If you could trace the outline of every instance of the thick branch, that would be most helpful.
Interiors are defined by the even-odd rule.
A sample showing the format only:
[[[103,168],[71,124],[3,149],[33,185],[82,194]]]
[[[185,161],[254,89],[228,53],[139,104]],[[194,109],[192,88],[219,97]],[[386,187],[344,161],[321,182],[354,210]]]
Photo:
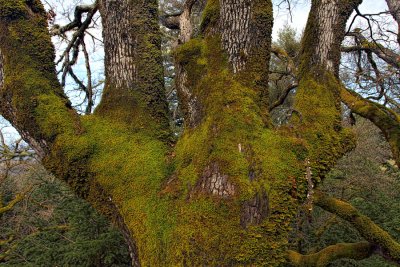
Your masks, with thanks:
[[[398,166],[400,166],[400,116],[391,110],[379,104],[373,102],[369,100],[365,99],[358,94],[352,91],[348,90],[344,87],[340,85],[340,93],[342,101],[355,113],[359,115],[372,121],[382,131],[390,145],[392,150],[393,156]]]
[[[59,84],[56,74],[54,62],[54,48],[51,42],[50,36],[46,27],[47,21],[46,13],[40,1],[29,2],[29,6],[22,0],[16,1],[0,1],[0,10],[7,9],[3,5],[10,5],[15,4],[13,14],[0,16],[0,46],[3,69],[3,85],[0,89],[0,112],[18,130],[21,135],[37,153],[41,159],[46,155],[57,136],[64,133],[77,133],[80,126],[78,115],[72,109]]]
[[[367,258],[372,255],[374,250],[374,246],[368,242],[360,242],[358,243],[340,243],[333,245],[327,247],[318,252],[306,255],[303,255],[297,252],[290,250],[288,253],[288,258],[290,263],[294,266],[302,267],[303,266],[308,266],[323,267],[336,260],[344,258],[352,259],[357,260],[361,260]]]
[[[330,197],[320,191],[315,191],[314,203],[325,210],[334,214],[347,221],[353,225],[367,241],[376,246],[378,251],[386,258],[400,264],[400,244],[388,233],[377,225],[368,217],[359,213],[359,211],[351,205],[341,200]]]

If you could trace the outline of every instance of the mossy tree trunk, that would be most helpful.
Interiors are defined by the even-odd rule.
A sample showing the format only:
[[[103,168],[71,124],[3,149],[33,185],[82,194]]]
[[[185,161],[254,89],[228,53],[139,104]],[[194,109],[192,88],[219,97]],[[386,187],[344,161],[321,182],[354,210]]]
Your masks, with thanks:
[[[343,37],[345,21],[359,1],[314,1],[303,44],[300,86],[296,98],[297,117],[292,118],[292,127],[274,129],[269,121],[268,108],[268,75],[273,15],[271,0],[209,0],[204,11],[200,35],[179,46],[176,51],[176,61],[186,76],[184,88],[189,94],[181,99],[186,109],[187,128],[177,144],[171,144],[164,90],[156,1],[128,0],[119,1],[101,0],[99,9],[103,20],[106,62],[106,83],[102,100],[94,115],[78,116],[65,97],[55,75],[54,53],[46,27],[46,15],[39,0],[0,0],[0,72],[1,112],[39,153],[46,167],[59,177],[68,182],[77,194],[86,199],[120,226],[129,241],[134,266],[221,266],[242,265],[279,266],[286,262],[290,224],[301,204],[306,200],[308,181],[304,172],[313,168],[315,178],[322,176],[353,143],[350,135],[340,126],[340,104],[337,75],[340,42]]]

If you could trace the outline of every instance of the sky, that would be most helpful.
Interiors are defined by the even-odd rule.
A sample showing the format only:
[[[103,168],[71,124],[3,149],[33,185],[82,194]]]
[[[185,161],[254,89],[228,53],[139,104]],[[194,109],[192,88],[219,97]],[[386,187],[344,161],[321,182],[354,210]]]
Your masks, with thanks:
[[[273,0],[274,8],[274,18],[273,39],[276,40],[278,31],[286,25],[290,25],[291,27],[296,29],[298,33],[301,33],[305,26],[310,8],[311,0],[293,0],[291,16],[289,14],[286,3],[278,7],[279,3],[284,2],[281,0]],[[44,3],[47,3],[47,7],[51,6],[56,9],[57,17],[56,23],[64,24],[61,14],[74,6],[79,0],[43,0]],[[387,6],[385,0],[364,0],[362,4],[360,5],[359,10],[364,13],[376,13],[382,11],[387,10]],[[103,65],[102,61],[103,55],[102,49],[98,47],[91,47],[91,51],[96,51],[91,55],[92,61],[93,72],[100,76],[101,76]],[[0,125],[7,139],[10,140],[17,138],[18,135],[14,128],[0,116]],[[81,60],[76,69],[77,75],[85,76],[84,67]],[[54,38],[56,50],[58,48],[58,54],[63,45],[58,44],[56,38]],[[94,31],[94,35],[101,37],[101,31]],[[83,0],[82,3],[90,4],[93,1],[87,0]],[[78,96],[70,92],[70,97],[75,98]],[[65,8],[61,7],[60,3],[62,3]]]

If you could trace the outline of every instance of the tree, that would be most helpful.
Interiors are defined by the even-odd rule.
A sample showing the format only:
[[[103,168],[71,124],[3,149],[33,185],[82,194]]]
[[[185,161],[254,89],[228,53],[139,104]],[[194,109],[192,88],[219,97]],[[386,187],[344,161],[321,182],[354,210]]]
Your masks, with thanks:
[[[93,115],[78,116],[64,95],[55,73],[54,52],[47,29],[46,13],[39,0],[0,0],[0,33],[0,99],[2,115],[9,120],[42,159],[45,166],[58,177],[68,182],[74,191],[111,219],[123,230],[128,241],[134,266],[262,265],[277,266],[288,262],[296,266],[326,266],[330,260],[342,257],[363,258],[376,252],[396,262],[400,262],[400,246],[391,236],[349,204],[313,189],[339,159],[355,146],[353,134],[341,124],[341,100],[354,112],[370,120],[380,128],[391,146],[393,156],[399,166],[400,116],[392,110],[346,89],[338,78],[341,48],[346,22],[362,0],[313,1],[298,60],[296,76],[298,80],[292,117],[289,124],[276,128],[271,123],[269,113],[268,79],[273,18],[271,0],[208,0],[204,9],[199,33],[196,37],[190,26],[190,12],[196,1],[184,2],[182,13],[174,16],[175,26],[180,29],[179,45],[175,53],[178,91],[185,120],[185,133],[176,143],[169,129],[167,103],[165,99],[157,8],[157,1],[124,0],[120,1],[101,0],[92,5],[101,13],[105,51],[106,82],[101,102]],[[304,255],[288,250],[288,236],[297,210],[304,205],[310,208],[314,203],[350,222],[366,240],[360,243],[333,245],[313,254]]]

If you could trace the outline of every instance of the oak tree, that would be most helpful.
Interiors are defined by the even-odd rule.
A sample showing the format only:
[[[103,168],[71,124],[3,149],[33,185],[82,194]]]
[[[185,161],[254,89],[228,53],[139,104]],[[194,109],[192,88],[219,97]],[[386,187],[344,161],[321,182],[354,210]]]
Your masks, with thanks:
[[[77,11],[78,18],[72,28],[82,29],[82,11],[89,15],[98,10],[102,17],[106,79],[102,99],[94,114],[81,116],[71,106],[57,78],[54,63],[54,50],[47,27],[47,15],[39,0],[0,0],[0,92],[1,114],[9,120],[40,157],[46,168],[69,184],[78,195],[86,199],[122,229],[130,248],[133,266],[205,266],[255,265],[277,266],[289,263],[295,266],[326,266],[330,261],[342,257],[362,259],[376,252],[395,262],[400,263],[400,245],[387,233],[348,203],[330,197],[314,188],[334,164],[355,145],[353,133],[341,124],[342,102],[352,111],[370,120],[379,127],[389,143],[396,163],[400,164],[400,115],[387,107],[347,89],[339,79],[339,65],[341,57],[341,45],[346,33],[346,22],[362,0],[313,0],[295,69],[297,84],[292,115],[288,124],[276,127],[271,123],[268,90],[273,16],[271,0],[187,0],[180,13],[162,18],[166,25],[181,30],[175,55],[177,89],[185,119],[185,131],[178,141],[174,141],[169,125],[167,104],[164,88],[158,9],[157,0],[100,0],[83,10]],[[365,237],[365,242],[333,245],[313,254],[304,255],[288,249],[288,237],[292,222],[299,208],[317,205],[350,222]],[[202,21],[198,32],[193,31],[190,12],[197,5],[202,7]],[[398,21],[396,1],[388,1],[394,18]],[[285,58],[285,51],[274,51]]]

